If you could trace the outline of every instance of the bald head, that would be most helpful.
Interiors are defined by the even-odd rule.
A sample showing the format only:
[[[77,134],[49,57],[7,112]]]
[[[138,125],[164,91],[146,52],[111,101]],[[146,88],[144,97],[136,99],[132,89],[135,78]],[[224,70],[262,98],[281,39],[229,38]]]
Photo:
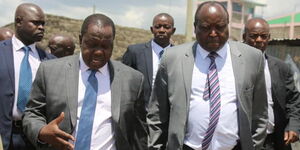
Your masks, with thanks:
[[[48,46],[52,54],[59,58],[66,56],[73,55],[74,53],[75,48],[75,44],[73,38],[67,35],[58,34],[53,36],[49,39],[49,41]]]
[[[261,50],[261,51],[265,51],[267,47],[270,37],[269,29],[269,25],[266,20],[265,20],[262,18],[253,18],[249,20],[248,20],[246,24],[245,25],[243,37],[244,42],[249,45]]]
[[[208,51],[208,52],[217,51],[221,49],[227,41],[229,36],[228,25],[229,22],[228,15],[227,11],[221,3],[214,1],[203,2],[198,8],[195,14],[195,19],[194,26],[195,30],[196,38],[201,47]]]
[[[157,14],[153,19],[153,22],[152,22],[154,26],[155,22],[156,22],[160,19],[169,20],[173,27],[174,25],[174,20],[172,16],[167,13],[161,13]]]
[[[8,28],[0,28],[0,41],[10,39],[13,35],[14,34],[13,30],[12,30]]]
[[[194,24],[197,24],[199,17],[200,14],[201,16],[200,10],[201,12],[203,8],[207,8],[208,7],[210,8],[209,11],[210,12],[212,13],[217,10],[213,8],[220,7],[222,9],[222,13],[224,13],[227,21],[229,22],[229,15],[226,8],[222,5],[223,4],[217,1],[207,1],[202,3],[198,6],[198,7],[195,13],[194,20]]]
[[[44,13],[40,7],[34,4],[30,3],[23,3],[17,7],[15,14],[15,23],[16,37],[20,40],[26,45],[29,45],[34,43],[35,42],[41,41],[44,35],[44,31],[45,17]]]

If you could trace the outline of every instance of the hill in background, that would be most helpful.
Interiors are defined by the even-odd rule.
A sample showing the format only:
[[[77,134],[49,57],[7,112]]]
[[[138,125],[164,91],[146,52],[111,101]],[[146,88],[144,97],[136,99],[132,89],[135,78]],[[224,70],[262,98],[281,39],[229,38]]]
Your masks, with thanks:
[[[46,17],[45,34],[44,38],[40,43],[39,41],[38,46],[44,49],[48,50],[47,46],[48,42],[48,40],[51,36],[56,34],[59,33],[69,35],[73,37],[76,43],[76,48],[75,52],[77,53],[80,51],[78,37],[83,20],[72,19],[66,17],[58,16],[47,14]],[[145,42],[149,41],[153,36],[150,31],[142,29],[128,27],[124,27],[117,25],[116,26],[116,38],[115,40],[113,54],[112,58],[118,60],[122,57],[123,53],[125,52],[128,45]],[[175,46],[184,42],[184,37],[185,36],[176,34],[172,36],[172,41],[174,41]],[[7,25],[4,27],[8,27],[12,29],[14,28],[14,24],[12,23]],[[149,27],[150,29],[150,24]]]

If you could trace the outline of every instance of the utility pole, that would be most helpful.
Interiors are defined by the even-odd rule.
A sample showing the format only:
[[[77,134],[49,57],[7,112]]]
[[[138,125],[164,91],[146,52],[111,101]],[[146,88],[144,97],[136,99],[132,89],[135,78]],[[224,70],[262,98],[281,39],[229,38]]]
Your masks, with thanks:
[[[194,0],[187,0],[187,9],[186,13],[187,11],[186,15],[187,13],[186,18],[186,30],[185,37],[185,41],[188,42],[192,41],[193,31],[193,24],[192,26],[193,18],[193,14],[192,16],[193,10],[193,3],[192,1]]]
[[[95,14],[96,7],[94,3],[93,6],[93,14]]]

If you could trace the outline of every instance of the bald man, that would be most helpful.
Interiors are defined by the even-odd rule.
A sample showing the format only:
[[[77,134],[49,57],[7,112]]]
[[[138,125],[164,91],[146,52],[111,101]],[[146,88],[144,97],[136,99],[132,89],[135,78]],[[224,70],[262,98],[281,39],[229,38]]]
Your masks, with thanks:
[[[13,30],[12,30],[8,28],[0,28],[0,41],[4,40],[8,40],[8,39],[12,38],[13,34],[14,34]]]
[[[168,47],[174,46],[170,42],[170,37],[174,34],[176,29],[174,26],[174,21],[173,17],[166,13],[161,13],[156,15],[153,19],[153,23],[150,29],[153,35],[153,39],[146,43],[137,44],[128,46],[127,50],[124,55],[122,61],[125,64],[141,72],[145,76],[144,91],[145,100],[147,105],[150,97],[152,86],[154,82],[159,62],[160,59],[165,49],[170,48]]]
[[[59,58],[66,56],[73,55],[75,50],[75,44],[73,38],[67,35],[58,34],[53,36],[49,39],[48,47],[53,55]]]
[[[30,150],[34,149],[26,137],[23,133],[22,124],[21,120],[24,113],[26,103],[27,103],[32,82],[35,77],[35,75],[41,61],[53,58],[53,56],[38,48],[37,48],[35,43],[42,40],[44,33],[45,16],[41,8],[35,4],[25,3],[18,6],[15,13],[15,34],[11,39],[0,42],[0,108],[0,132],[2,139],[4,150]]]
[[[228,40],[229,36],[228,26],[229,22],[229,16],[227,10],[220,2],[214,1],[206,1],[199,5],[195,14],[194,28],[197,41],[172,47],[165,52],[161,60],[152,92],[148,108],[147,121],[149,128],[149,145],[150,149],[182,150],[261,150],[266,133],[267,113],[267,103],[263,70],[264,61],[262,53],[251,47],[245,44]]]
[[[269,24],[262,18],[253,18],[248,20],[245,26],[243,37],[244,42],[262,51],[265,57],[265,69],[264,67],[266,85],[266,89],[268,97],[268,116],[267,137],[264,143],[264,149],[269,150],[291,150],[291,146],[290,143],[297,142],[300,129],[300,123],[299,119],[300,115],[300,100],[299,93],[295,87],[293,77],[293,73],[290,67],[282,61],[274,57],[270,56],[266,54],[266,50],[270,37],[270,33]]]

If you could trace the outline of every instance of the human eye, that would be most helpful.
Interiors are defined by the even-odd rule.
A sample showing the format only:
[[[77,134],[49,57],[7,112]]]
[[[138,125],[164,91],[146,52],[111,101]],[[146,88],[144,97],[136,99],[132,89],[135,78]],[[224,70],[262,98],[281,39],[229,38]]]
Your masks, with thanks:
[[[45,22],[43,21],[38,21],[35,20],[31,21],[33,24],[37,26],[40,25],[44,26],[45,24]]]
[[[216,26],[216,28],[218,31],[222,31],[226,28],[226,24],[220,24]]]

